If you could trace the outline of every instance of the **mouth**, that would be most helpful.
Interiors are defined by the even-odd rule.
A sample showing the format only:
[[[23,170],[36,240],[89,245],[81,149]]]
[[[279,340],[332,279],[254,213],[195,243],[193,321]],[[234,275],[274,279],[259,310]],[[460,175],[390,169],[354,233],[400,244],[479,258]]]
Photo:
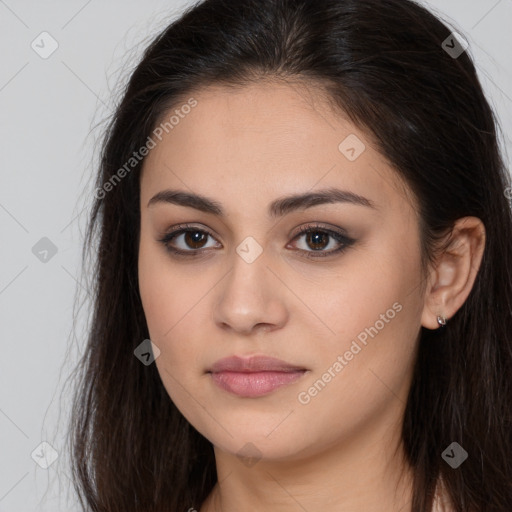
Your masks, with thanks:
[[[253,397],[265,396],[282,387],[290,384],[301,378],[308,370],[302,367],[290,364],[284,361],[264,356],[255,356],[248,358],[233,356],[218,361],[208,370],[213,382],[220,388],[239,397]]]

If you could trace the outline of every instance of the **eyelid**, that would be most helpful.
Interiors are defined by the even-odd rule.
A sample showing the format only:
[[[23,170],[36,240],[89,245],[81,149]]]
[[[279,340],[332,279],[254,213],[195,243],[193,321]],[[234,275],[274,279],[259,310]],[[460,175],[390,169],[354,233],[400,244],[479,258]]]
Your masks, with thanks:
[[[297,236],[305,233],[315,229],[329,233],[334,233],[340,236],[345,238],[350,239],[347,233],[343,228],[332,226],[328,224],[317,222],[307,223],[302,225],[296,230],[295,235],[292,235],[294,239]]]

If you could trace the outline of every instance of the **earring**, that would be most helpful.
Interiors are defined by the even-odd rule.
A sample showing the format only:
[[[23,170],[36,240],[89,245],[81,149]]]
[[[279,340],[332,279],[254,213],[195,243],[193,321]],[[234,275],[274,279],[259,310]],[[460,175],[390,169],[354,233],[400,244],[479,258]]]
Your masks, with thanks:
[[[439,328],[446,326],[447,320],[444,316],[438,315],[437,316],[437,321],[439,325]]]

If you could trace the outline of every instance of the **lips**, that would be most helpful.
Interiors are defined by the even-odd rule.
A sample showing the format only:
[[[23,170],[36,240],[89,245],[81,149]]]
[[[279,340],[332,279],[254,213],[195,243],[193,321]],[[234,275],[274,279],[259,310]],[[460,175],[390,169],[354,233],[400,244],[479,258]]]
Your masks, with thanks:
[[[263,372],[267,371],[272,372],[288,372],[306,370],[304,367],[293,365],[281,360],[266,356],[253,356],[248,358],[244,358],[236,356],[232,356],[227,358],[221,359],[214,363],[209,371],[212,373],[217,373],[225,371],[238,372]]]
[[[297,380],[305,374],[308,370],[302,367],[290,364],[284,361],[264,356],[255,356],[248,358],[233,356],[217,361],[208,372],[214,383],[223,390],[240,397],[253,398],[266,395],[280,388]]]

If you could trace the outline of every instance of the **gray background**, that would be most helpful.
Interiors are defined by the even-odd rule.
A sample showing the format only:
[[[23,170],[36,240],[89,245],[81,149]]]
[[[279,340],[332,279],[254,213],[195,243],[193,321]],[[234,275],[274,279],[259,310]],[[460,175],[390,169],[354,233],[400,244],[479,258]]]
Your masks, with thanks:
[[[154,0],[101,2],[97,0],[47,1],[0,0],[0,136],[1,154],[0,223],[2,243],[0,269],[0,511],[78,511],[70,485],[63,437],[69,412],[66,379],[80,351],[87,308],[81,310],[73,333],[73,306],[76,289],[81,287],[80,264],[81,239],[93,188],[92,177],[104,120],[109,116],[120,83],[125,82],[145,45],[190,2]],[[435,0],[425,4],[466,33],[484,87],[499,117],[503,129],[502,144],[509,169],[512,129],[512,64],[510,56],[512,45],[512,0]],[[44,440],[56,450],[58,458],[47,470],[40,467],[30,456]],[[43,236],[51,240],[57,252],[44,254]],[[59,46],[49,57],[41,58],[52,49],[52,44]]]

